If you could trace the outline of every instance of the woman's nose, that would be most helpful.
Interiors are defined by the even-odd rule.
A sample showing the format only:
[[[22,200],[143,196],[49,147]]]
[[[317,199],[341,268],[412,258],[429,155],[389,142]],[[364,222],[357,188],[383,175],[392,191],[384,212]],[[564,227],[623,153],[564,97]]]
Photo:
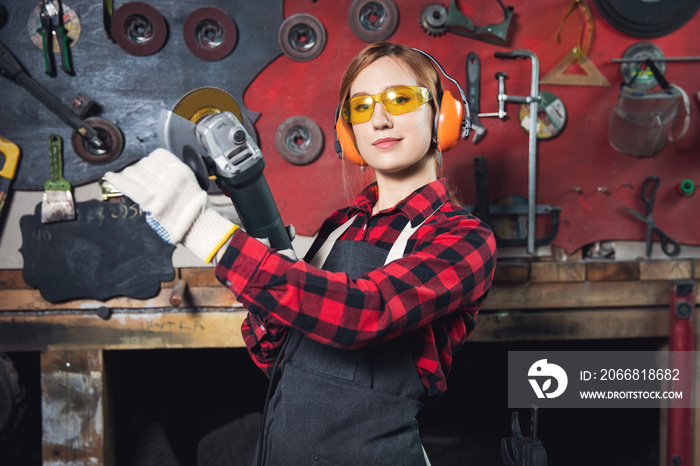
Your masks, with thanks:
[[[392,124],[389,112],[386,110],[381,102],[376,102],[374,108],[372,116],[372,124],[376,129],[380,129],[393,126]]]

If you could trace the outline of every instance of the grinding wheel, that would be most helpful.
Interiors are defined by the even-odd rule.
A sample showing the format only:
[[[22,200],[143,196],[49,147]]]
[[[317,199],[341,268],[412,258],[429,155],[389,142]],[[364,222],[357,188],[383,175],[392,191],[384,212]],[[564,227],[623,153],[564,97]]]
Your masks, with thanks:
[[[302,62],[311,60],[317,57],[324,49],[327,41],[326,31],[321,22],[315,17],[311,15],[300,13],[291,16],[284,20],[278,32],[278,42],[284,54],[293,60]]]
[[[197,123],[207,116],[225,111],[231,112],[241,121],[241,112],[237,103],[230,94],[218,88],[212,87],[202,87],[193,90],[181,97],[175,105],[172,111],[176,114],[193,122]]]
[[[179,99],[172,111],[177,115],[194,123],[198,123],[207,116],[226,111],[230,112],[236,116],[257,145],[259,143],[252,123],[247,117],[243,116],[239,106],[233,97],[223,90],[213,87],[203,87],[192,90]],[[194,172],[201,187],[206,190],[210,188],[208,169],[200,156],[195,151],[182,153],[182,161]]]
[[[91,117],[82,121],[86,124],[97,131],[98,135],[106,147],[101,150],[91,146],[77,131],[73,132],[71,138],[71,145],[76,154],[82,159],[90,163],[97,164],[106,164],[116,159],[122,153],[124,146],[124,139],[121,130],[111,122],[105,119],[98,117]]]
[[[399,22],[399,13],[398,8],[393,0],[354,0],[348,11],[348,22],[354,34],[363,41],[370,43],[388,39],[395,31]]]
[[[304,116],[293,116],[284,121],[278,128],[275,135],[275,143],[278,151],[283,158],[288,162],[295,165],[305,165],[311,163],[319,157],[322,151],[324,142],[322,130],[314,120]]]
[[[116,10],[112,17],[111,30],[115,42],[129,54],[137,56],[146,56],[154,54],[162,48],[166,41],[168,33],[166,21],[162,15],[154,8],[146,3],[138,2],[131,2],[123,5]]]
[[[237,42],[237,29],[232,19],[223,10],[213,7],[204,7],[194,10],[187,18],[183,27],[183,36],[188,49],[198,58],[208,61],[221,60],[232,52]]]

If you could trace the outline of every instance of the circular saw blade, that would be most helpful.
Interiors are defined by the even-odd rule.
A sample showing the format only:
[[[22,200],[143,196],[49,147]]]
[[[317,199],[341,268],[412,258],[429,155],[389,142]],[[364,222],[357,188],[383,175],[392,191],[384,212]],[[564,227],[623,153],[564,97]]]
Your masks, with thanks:
[[[226,111],[233,113],[238,119],[242,121],[242,114],[239,106],[233,97],[226,92],[218,88],[212,87],[201,87],[193,90],[184,95],[175,105],[173,109],[174,113],[195,123],[197,123],[207,116]]]

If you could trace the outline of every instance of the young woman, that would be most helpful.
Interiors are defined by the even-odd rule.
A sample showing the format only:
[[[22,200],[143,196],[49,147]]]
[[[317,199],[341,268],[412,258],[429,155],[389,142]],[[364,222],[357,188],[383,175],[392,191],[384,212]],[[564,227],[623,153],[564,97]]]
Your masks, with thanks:
[[[164,231],[172,243],[181,243],[207,261],[218,256],[217,277],[249,311],[241,332],[254,362],[274,379],[275,389],[268,405],[258,451],[260,465],[429,465],[421,445],[415,416],[424,405],[437,399],[444,391],[454,352],[460,348],[475,326],[477,314],[489,291],[495,266],[495,239],[488,227],[450,200],[445,180],[437,178],[441,154],[436,150],[435,116],[443,90],[438,74],[425,54],[408,47],[382,42],[369,45],[351,61],[342,79],[340,93],[342,122],[364,163],[373,169],[377,180],[358,195],[353,204],[334,213],[324,222],[304,261],[296,261],[267,247],[218,215],[209,205],[193,174],[176,157],[160,149],[118,174],[108,173],[105,178],[151,214],[154,228]]]

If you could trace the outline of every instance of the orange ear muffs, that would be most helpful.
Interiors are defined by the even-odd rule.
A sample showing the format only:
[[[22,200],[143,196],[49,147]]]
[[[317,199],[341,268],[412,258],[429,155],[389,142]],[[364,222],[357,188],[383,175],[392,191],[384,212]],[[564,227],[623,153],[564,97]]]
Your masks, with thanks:
[[[361,156],[355,145],[354,141],[347,125],[343,119],[339,114],[336,119],[335,130],[337,143],[336,146],[336,151],[341,159],[344,157],[350,161],[360,166],[367,166],[366,161]]]
[[[464,117],[464,104],[460,101],[454,98],[449,90],[445,90],[443,94],[439,107],[437,122],[436,136],[437,140],[437,149],[443,153],[448,151],[455,147],[460,138]]]

